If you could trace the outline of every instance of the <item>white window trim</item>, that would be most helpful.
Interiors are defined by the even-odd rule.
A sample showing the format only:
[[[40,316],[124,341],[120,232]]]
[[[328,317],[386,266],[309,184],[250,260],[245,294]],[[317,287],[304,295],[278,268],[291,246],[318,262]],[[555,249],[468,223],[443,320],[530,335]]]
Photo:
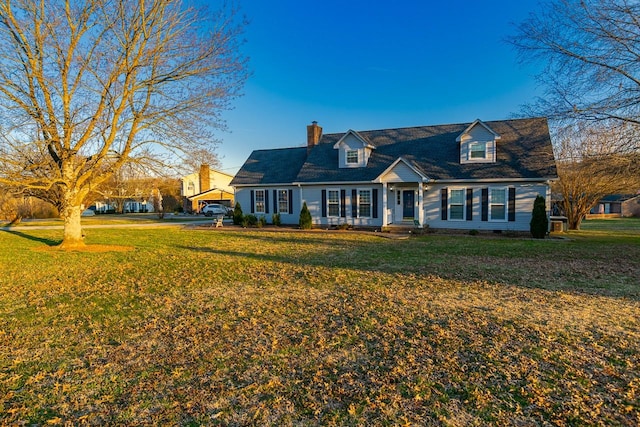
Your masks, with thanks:
[[[327,218],[340,218],[341,216],[341,208],[340,189],[338,188],[327,188],[326,207]],[[338,196],[337,201],[337,215],[331,215],[330,210],[330,192],[337,192]]]
[[[447,217],[448,221],[466,221],[466,187],[450,187],[448,193],[447,203],[448,215]],[[453,219],[451,215],[451,209],[452,201],[451,192],[455,190],[461,190],[463,193],[462,214],[462,218]]]
[[[488,208],[487,206],[488,212],[488,218],[489,222],[508,222],[508,206],[509,202],[508,195],[508,187],[489,187]],[[492,216],[492,208],[491,210],[493,204],[491,199],[492,199],[493,190],[500,190],[504,192],[504,218],[494,219]]]
[[[290,201],[289,200],[289,193],[287,189],[277,189],[276,192],[276,198],[277,196],[276,204],[278,209],[277,213],[284,213],[288,214],[289,212]],[[280,199],[281,193],[285,193],[284,194],[286,198],[286,209],[281,209],[281,203]]]
[[[255,189],[254,192],[254,213],[257,214],[265,214],[266,212],[266,194],[267,190],[265,189]],[[262,202],[263,207],[262,210],[259,210],[258,205],[258,192],[262,192],[263,195]]]
[[[372,218],[373,216],[373,193],[372,188],[358,188],[357,191],[357,199],[358,201],[357,206],[358,210],[357,214],[357,218]],[[364,191],[368,191],[369,193],[369,215],[367,216],[362,216],[361,214],[361,210],[362,204],[360,198],[360,193]]]
[[[358,165],[360,162],[360,154],[358,149],[346,149],[345,152],[345,163],[348,165]],[[349,155],[355,153],[355,161],[350,161],[349,159]]]
[[[484,141],[473,141],[468,144],[469,149],[468,154],[468,160],[472,161],[477,160],[487,160],[488,142]],[[481,157],[473,157],[472,155],[473,151],[473,147],[478,145],[482,145],[484,148],[483,153],[485,154]]]

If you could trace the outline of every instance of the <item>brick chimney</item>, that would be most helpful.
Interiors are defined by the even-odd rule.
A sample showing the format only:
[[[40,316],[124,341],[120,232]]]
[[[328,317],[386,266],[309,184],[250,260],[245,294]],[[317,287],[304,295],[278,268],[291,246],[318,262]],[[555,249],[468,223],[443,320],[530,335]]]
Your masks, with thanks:
[[[209,165],[205,164],[200,165],[199,179],[200,189],[200,193],[204,192],[210,189],[210,169]]]
[[[307,154],[313,147],[313,146],[317,145],[322,135],[322,127],[318,126],[317,122],[313,120],[312,124],[307,126]]]

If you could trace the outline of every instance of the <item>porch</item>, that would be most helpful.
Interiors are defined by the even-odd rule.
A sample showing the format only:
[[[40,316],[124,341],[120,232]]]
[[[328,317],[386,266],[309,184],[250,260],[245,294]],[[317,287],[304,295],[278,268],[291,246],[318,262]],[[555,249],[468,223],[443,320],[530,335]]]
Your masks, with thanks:
[[[384,198],[383,203],[384,209],[383,222],[382,227],[397,230],[403,229],[408,231],[417,228],[422,228],[424,221],[424,198],[425,192],[429,189],[422,183],[409,183],[403,182],[383,183],[383,192]]]

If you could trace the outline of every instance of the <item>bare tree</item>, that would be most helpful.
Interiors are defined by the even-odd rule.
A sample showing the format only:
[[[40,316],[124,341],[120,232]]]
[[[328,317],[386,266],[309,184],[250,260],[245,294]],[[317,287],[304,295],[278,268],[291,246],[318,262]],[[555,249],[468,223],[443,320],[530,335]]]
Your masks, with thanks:
[[[576,119],[592,121],[612,120],[640,126],[640,2],[633,0],[549,0],[540,4],[540,11],[532,15],[517,27],[517,33],[508,40],[517,47],[522,60],[547,64],[538,77],[546,91],[543,99],[529,106],[533,113],[545,115],[552,119]],[[634,148],[638,148],[638,141],[632,141]]]
[[[624,124],[615,128],[596,126],[586,126],[583,121],[581,126],[577,125],[565,127],[558,132],[555,145],[559,180],[555,186],[562,195],[562,207],[568,218],[569,229],[578,230],[584,218],[600,199],[609,194],[634,192],[640,189],[640,155],[629,148],[629,140],[634,140],[634,127]]]
[[[239,52],[240,37],[244,22],[239,22],[234,11],[225,9],[211,15],[204,14],[178,1],[154,0],[139,1],[111,0],[0,0],[0,184],[24,188],[30,194],[52,202],[59,209],[65,225],[62,247],[83,245],[80,221],[81,207],[86,196],[104,182],[126,163],[158,164],[176,157],[178,152],[187,152],[215,143],[210,132],[223,125],[219,115],[239,93],[247,75],[246,61]]]

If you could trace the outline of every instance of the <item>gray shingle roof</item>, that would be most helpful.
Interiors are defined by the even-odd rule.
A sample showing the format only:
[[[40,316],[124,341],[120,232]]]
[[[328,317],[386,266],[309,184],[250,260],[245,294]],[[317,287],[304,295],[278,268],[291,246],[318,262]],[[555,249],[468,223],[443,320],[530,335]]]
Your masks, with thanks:
[[[541,179],[558,177],[546,118],[533,118],[483,122],[502,137],[497,142],[497,163],[460,164],[459,144],[455,140],[471,123],[364,131],[357,132],[375,147],[365,168],[338,168],[338,151],[332,147],[345,133],[323,135],[319,143],[306,156],[306,147],[297,148],[294,156],[286,150],[263,150],[253,152],[230,185],[273,183],[271,175],[276,174],[289,178],[295,173],[296,177],[282,182],[299,182],[303,183],[324,182],[364,182],[374,180],[397,159],[401,157],[430,178],[435,180],[520,179]]]
[[[229,185],[233,186],[240,185],[263,184],[285,184],[294,182],[306,158],[307,152],[307,147],[261,150],[253,151],[240,170],[235,176]]]

